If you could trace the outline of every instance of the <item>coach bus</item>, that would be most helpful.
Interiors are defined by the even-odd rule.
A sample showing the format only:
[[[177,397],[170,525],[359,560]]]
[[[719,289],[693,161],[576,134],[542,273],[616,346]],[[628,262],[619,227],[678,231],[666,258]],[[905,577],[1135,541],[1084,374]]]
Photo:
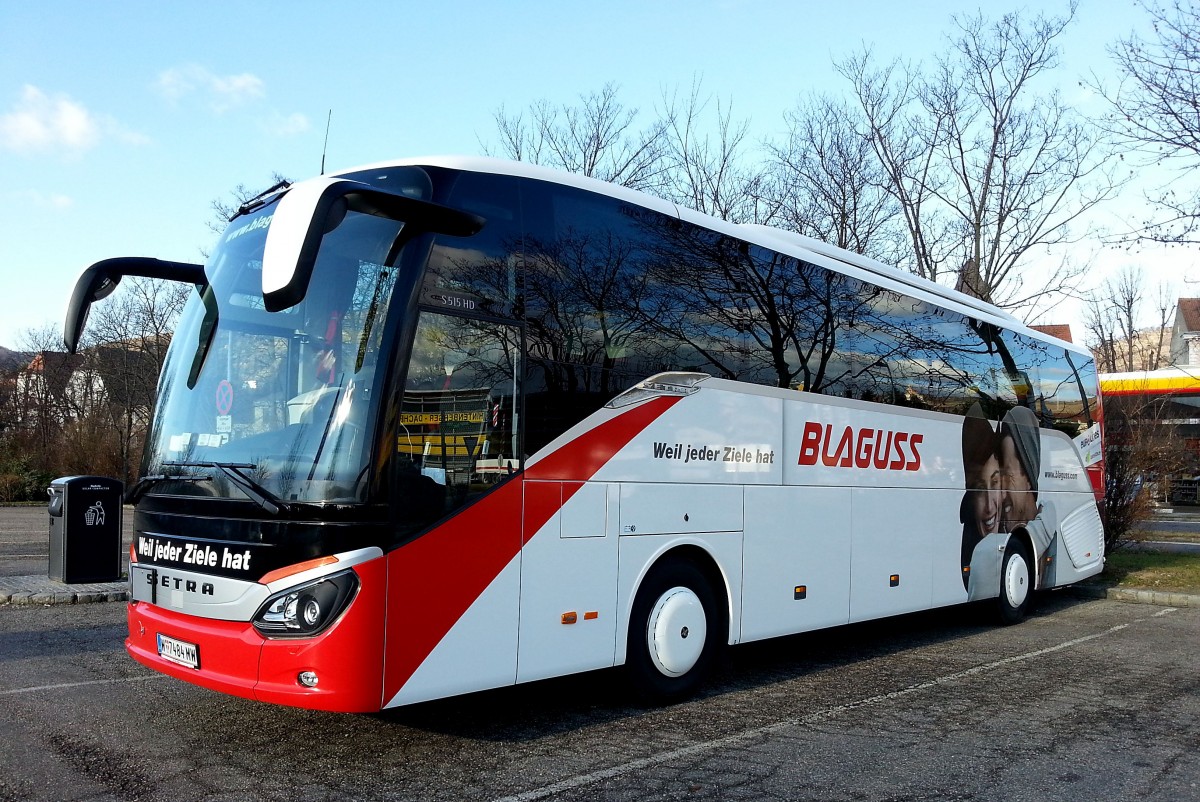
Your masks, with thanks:
[[[1086,350],[1036,333],[999,309],[869,259],[778,229],[730,224],[635,191],[526,164],[459,157],[390,162],[278,187],[240,208],[205,266],[130,257],[96,263],[79,277],[64,336],[74,348],[91,305],[127,274],[195,284],[164,363],[140,478],[127,494],[135,504],[126,648],[133,658],[154,670],[218,691],[269,702],[336,711],[366,711],[619,665],[648,699],[670,702],[690,694],[724,646],[971,601],[1012,623],[1023,617],[1033,593],[1097,574],[1103,567],[1101,407],[1095,368]]]

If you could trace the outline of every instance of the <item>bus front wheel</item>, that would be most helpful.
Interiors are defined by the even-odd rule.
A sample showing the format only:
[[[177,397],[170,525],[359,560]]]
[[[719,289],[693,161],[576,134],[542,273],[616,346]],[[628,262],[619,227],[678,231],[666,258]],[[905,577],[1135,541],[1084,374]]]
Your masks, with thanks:
[[[997,615],[1001,624],[1007,625],[1016,624],[1023,620],[1030,606],[1033,590],[1033,574],[1031,568],[1031,562],[1026,545],[1016,538],[1010,538],[1005,549],[1001,570],[999,595],[997,599]]]
[[[693,563],[672,561],[654,568],[642,583],[634,602],[629,625],[626,668],[635,691],[646,701],[657,704],[673,703],[689,696],[706,677],[724,635],[721,608],[710,582]]]

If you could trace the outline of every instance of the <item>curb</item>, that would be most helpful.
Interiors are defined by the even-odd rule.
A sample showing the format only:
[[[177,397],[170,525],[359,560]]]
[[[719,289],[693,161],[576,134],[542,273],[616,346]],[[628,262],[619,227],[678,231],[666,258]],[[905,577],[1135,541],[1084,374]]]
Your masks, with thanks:
[[[0,576],[0,605],[26,606],[94,603],[128,601],[129,591],[127,582],[67,584],[51,580],[44,576],[22,576],[8,577]]]
[[[1157,591],[1138,588],[1124,588],[1089,585],[1080,585],[1064,588],[1067,592],[1080,598],[1093,599],[1102,599],[1174,607],[1200,607],[1200,595],[1177,592]]]

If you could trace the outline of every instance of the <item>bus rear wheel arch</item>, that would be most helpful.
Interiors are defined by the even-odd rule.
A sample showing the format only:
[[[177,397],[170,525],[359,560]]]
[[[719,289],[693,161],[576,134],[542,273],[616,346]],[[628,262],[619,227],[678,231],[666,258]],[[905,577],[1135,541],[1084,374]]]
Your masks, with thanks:
[[[625,670],[633,690],[643,701],[653,704],[668,704],[679,701],[693,694],[706,678],[727,638],[728,626],[724,594],[715,581],[694,560],[672,556],[656,564],[646,575],[636,595],[630,617]]]

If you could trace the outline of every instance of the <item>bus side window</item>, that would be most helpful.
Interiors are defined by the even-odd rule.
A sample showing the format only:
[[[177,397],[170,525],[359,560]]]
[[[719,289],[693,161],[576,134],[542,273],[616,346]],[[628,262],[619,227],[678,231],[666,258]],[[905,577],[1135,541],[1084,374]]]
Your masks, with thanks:
[[[672,368],[690,349],[677,352],[648,321],[642,305],[647,303],[651,278],[649,264],[654,254],[652,230],[666,221],[662,215],[629,207],[617,200],[551,184],[527,182],[522,185],[523,203],[530,226],[524,236],[524,305],[527,349],[525,453],[531,455],[618,394],[649,375]]]
[[[976,401],[990,407],[996,398],[995,361],[976,324],[959,313],[943,309],[899,292],[861,282],[846,348],[854,357],[851,397],[921,409],[964,415]]]
[[[474,500],[519,468],[520,433],[518,429],[520,362],[520,327],[422,311],[417,329],[403,395],[396,449],[400,463],[398,492],[406,498],[399,505],[402,520],[410,527],[420,528]]]
[[[1081,391],[1079,379],[1062,347],[1005,331],[1002,338],[1016,368],[1013,379],[1018,395],[1017,403],[1033,410],[1042,428],[1059,429],[1074,438],[1087,427],[1090,413],[1087,400]]]
[[[520,211],[518,179],[508,176],[463,172],[456,174],[445,204],[480,215],[487,221],[480,231],[468,238],[440,235],[434,238],[421,290],[420,301],[427,306],[449,312],[471,315],[476,314],[507,318],[516,317],[521,292],[520,259],[523,237]]]

